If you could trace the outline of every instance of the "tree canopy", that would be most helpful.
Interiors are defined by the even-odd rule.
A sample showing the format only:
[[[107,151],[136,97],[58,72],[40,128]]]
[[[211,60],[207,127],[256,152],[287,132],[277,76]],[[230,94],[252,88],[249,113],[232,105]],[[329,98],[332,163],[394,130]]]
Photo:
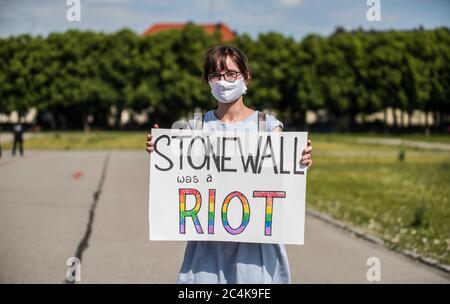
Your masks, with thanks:
[[[46,37],[23,35],[0,39],[0,113],[8,114],[15,110],[22,116],[33,106],[40,113],[50,113],[57,118],[56,127],[82,128],[88,116],[93,116],[95,124],[100,127],[119,127],[120,114],[125,108],[136,112],[147,111],[151,121],[167,123],[192,114],[195,108],[206,110],[216,107],[216,102],[201,81],[202,55],[207,48],[221,43],[220,34],[208,35],[194,24],[188,24],[184,29],[168,31],[144,37],[126,29],[110,34],[72,30],[62,33],[52,33]],[[305,111],[327,111],[333,124],[335,119],[344,117],[349,126],[353,126],[357,115],[384,111],[388,108],[399,109],[410,116],[414,110],[434,113],[438,117],[448,119],[450,111],[450,32],[447,27],[433,30],[348,32],[340,30],[327,38],[312,34],[299,41],[273,32],[262,34],[253,40],[248,34],[239,35],[230,43],[242,49],[249,59],[253,77],[244,102],[257,109],[268,109],[277,112],[287,124],[305,125]],[[110,116],[115,117],[113,125],[107,121]]]

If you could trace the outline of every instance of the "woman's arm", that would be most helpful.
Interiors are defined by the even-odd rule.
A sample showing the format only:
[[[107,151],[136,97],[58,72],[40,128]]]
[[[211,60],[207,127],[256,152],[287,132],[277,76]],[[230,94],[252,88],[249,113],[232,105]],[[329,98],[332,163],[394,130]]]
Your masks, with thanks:
[[[308,139],[307,142],[307,146],[302,152],[302,156],[300,160],[300,164],[305,165],[308,170],[312,165],[312,152],[313,148],[312,145],[312,141]],[[276,128],[272,130],[275,132],[282,132],[282,128],[280,127],[276,127]]]

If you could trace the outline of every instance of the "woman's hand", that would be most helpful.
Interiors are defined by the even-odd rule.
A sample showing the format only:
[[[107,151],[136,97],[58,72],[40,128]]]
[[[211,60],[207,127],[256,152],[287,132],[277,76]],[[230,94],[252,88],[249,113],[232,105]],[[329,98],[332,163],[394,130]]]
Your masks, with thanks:
[[[154,151],[153,146],[152,136],[150,132],[147,136],[146,146],[147,146],[146,150],[149,154],[150,153]],[[159,128],[159,125],[158,124],[154,124],[154,128]]]
[[[311,140],[308,139],[307,142],[307,147],[303,150],[302,155],[300,162],[300,164],[306,166],[306,169],[309,169],[312,165],[312,151],[313,149]]]

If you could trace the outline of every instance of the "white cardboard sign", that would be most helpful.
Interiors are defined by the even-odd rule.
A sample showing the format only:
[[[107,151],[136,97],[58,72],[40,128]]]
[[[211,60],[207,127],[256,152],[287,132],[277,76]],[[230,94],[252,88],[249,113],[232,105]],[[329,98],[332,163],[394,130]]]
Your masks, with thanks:
[[[301,153],[307,144],[307,132],[271,132],[152,129],[155,150],[150,157],[149,212],[150,240],[195,240],[295,244],[303,244],[304,238],[306,171],[300,164]]]

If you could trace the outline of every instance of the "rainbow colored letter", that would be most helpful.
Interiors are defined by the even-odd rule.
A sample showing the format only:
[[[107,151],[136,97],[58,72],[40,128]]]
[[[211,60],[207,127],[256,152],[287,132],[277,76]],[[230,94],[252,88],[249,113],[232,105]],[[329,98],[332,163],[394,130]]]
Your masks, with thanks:
[[[253,197],[264,197],[266,198],[265,219],[265,235],[270,237],[271,233],[272,225],[273,203],[273,198],[285,198],[286,196],[286,192],[284,191],[254,191],[253,193]]]
[[[197,214],[199,212],[201,205],[201,196],[199,191],[195,189],[187,189],[183,188],[179,190],[179,205],[180,233],[185,235],[185,217],[192,217],[197,233],[203,234],[203,230],[199,221]],[[195,195],[196,201],[194,208],[190,210],[186,210],[186,195]]]
[[[223,203],[222,210],[222,219],[223,225],[226,231],[232,235],[236,235],[242,233],[246,227],[249,222],[250,216],[250,209],[248,201],[246,197],[240,192],[235,191],[227,195]],[[235,229],[230,226],[228,220],[227,216],[228,208],[230,202],[233,197],[238,197],[242,205],[243,209],[242,221],[239,227]]]

